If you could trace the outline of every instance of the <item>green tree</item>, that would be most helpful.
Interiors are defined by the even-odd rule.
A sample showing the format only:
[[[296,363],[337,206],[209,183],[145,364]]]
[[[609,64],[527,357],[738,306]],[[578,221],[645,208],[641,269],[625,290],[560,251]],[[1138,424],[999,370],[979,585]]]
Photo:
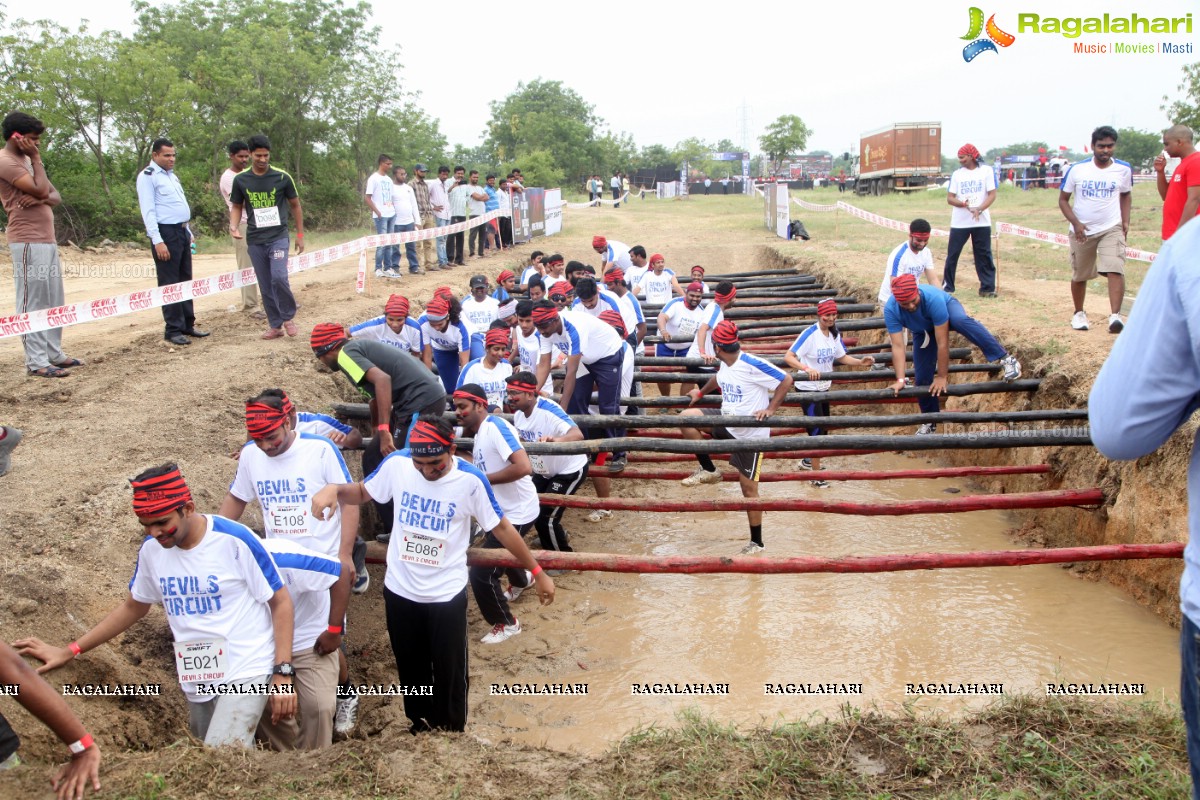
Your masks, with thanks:
[[[1196,131],[1200,126],[1200,63],[1195,63],[1183,67],[1183,74],[1180,82],[1177,86],[1177,90],[1182,96],[1172,102],[1168,96],[1164,95],[1162,99],[1163,103],[1161,107],[1173,124],[1184,124]]]
[[[1116,151],[1116,157],[1129,163],[1135,172],[1151,167],[1153,160],[1162,150],[1162,142],[1161,135],[1133,129],[1119,129]]]
[[[812,132],[804,123],[801,118],[795,115],[783,115],[770,124],[758,142],[772,165],[772,169],[778,171],[780,163],[787,155],[802,153]]]
[[[1040,153],[1049,157],[1058,153],[1057,149],[1052,150],[1046,142],[1040,141],[1032,141],[1028,142],[1020,142],[1006,146],[989,149],[981,156],[981,162],[992,163],[995,158],[1005,155],[1036,155]]]
[[[523,160],[525,155],[537,151],[553,154],[554,168],[566,175],[580,175],[603,166],[593,162],[600,155],[596,148],[596,132],[602,124],[593,107],[578,94],[558,81],[545,81],[539,78],[529,83],[519,83],[516,89],[504,98],[490,103],[491,117],[486,125],[484,147],[490,154],[490,160],[495,163]]]
[[[660,144],[654,144],[642,148],[635,161],[636,167],[640,169],[651,169],[668,166],[677,167],[674,154],[666,147]]]

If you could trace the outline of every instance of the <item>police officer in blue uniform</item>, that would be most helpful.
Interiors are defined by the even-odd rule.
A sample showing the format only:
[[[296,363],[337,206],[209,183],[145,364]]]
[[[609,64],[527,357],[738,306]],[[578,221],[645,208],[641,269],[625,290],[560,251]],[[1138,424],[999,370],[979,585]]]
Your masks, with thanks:
[[[153,142],[151,164],[139,174],[137,181],[138,200],[146,231],[152,243],[158,287],[192,280],[191,235],[188,223],[192,214],[180,181],[174,171],[176,156],[173,142],[161,137]],[[162,306],[165,328],[165,340],[177,345],[190,345],[190,337],[204,338],[210,334],[196,329],[192,299]]]

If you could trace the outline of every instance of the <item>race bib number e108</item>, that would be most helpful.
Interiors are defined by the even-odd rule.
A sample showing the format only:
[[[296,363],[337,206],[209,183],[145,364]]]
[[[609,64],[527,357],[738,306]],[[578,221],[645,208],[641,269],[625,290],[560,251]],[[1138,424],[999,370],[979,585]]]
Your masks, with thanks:
[[[310,534],[310,509],[304,505],[298,504],[296,505],[284,505],[271,508],[267,515],[268,521],[274,534],[281,536],[306,536]]]

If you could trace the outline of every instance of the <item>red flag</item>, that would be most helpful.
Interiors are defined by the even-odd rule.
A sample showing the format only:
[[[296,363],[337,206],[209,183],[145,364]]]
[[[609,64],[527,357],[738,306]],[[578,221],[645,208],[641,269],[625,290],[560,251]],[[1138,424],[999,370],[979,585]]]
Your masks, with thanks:
[[[1069,148],[1065,146],[1059,146],[1058,149],[1065,152],[1068,151]]]
[[[1046,151],[1046,149],[1042,147],[1039,147],[1038,150],[1039,153],[1045,153]]]
[[[1083,150],[1084,153],[1086,153],[1090,152],[1089,149],[1088,145],[1084,145]]]

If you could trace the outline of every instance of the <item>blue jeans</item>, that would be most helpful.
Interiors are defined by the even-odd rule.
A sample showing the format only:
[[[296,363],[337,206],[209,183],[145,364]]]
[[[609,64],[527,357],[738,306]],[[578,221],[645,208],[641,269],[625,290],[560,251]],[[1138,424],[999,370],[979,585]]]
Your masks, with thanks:
[[[956,298],[947,298],[947,307],[949,314],[949,330],[959,333],[979,348],[988,362],[994,362],[1004,357],[1008,353],[983,325],[969,316]],[[938,355],[938,348],[934,332],[913,331],[912,339],[915,385],[929,387],[935,374]],[[918,399],[918,404],[922,413],[935,413],[939,411],[939,398],[926,396]]]
[[[451,395],[455,390],[461,368],[459,360],[459,351],[443,350],[432,348],[433,361],[438,370],[438,374],[447,395]]]
[[[1200,629],[1184,614],[1181,626],[1180,650],[1181,654],[1181,680],[1180,699],[1187,731],[1186,740],[1193,786],[1192,795],[1193,800],[1200,800]]]
[[[410,273],[419,273],[420,265],[417,253],[417,246],[415,242],[409,242],[404,245]],[[404,225],[395,225],[395,232],[407,232],[416,230],[417,226],[414,222]],[[399,264],[398,246],[397,244],[396,251],[395,267],[398,268]]]
[[[438,264],[440,266],[444,266],[448,264],[446,241],[447,236],[440,236],[435,239]],[[450,225],[450,218],[445,218],[435,217],[435,227],[445,227]]]
[[[486,352],[485,339],[483,333],[476,332],[471,334],[470,351],[469,355],[471,359],[482,358]]]
[[[381,246],[375,248],[375,270],[388,269],[393,267],[391,254],[395,248],[391,246]],[[376,234],[391,234],[394,230],[394,224],[395,216],[383,218],[379,217],[373,218]]]

